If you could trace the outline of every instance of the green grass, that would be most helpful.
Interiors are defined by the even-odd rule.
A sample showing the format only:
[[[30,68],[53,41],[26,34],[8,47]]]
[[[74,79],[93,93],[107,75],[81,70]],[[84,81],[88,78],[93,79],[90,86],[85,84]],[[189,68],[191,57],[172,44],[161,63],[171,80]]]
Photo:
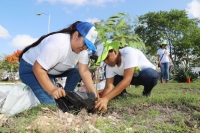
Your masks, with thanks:
[[[112,133],[116,132],[123,133],[129,132],[132,133],[150,133],[148,132],[157,133],[183,133],[187,132],[194,133],[200,133],[200,81],[198,80],[190,84],[184,83],[180,83],[172,82],[168,84],[162,84],[158,83],[156,87],[152,91],[151,97],[144,97],[141,95],[143,90],[143,86],[127,88],[127,91],[132,95],[129,97],[118,97],[114,99],[109,102],[108,111],[106,114],[102,114],[105,119],[98,118],[95,122],[95,127],[103,133]],[[53,111],[57,110],[55,106],[40,105],[34,108],[23,112],[12,117],[13,122],[8,123],[11,125],[5,124],[0,128],[0,132],[14,132],[12,133],[18,132],[25,133],[26,131],[25,127],[33,121],[39,116],[45,112],[40,107],[46,107]],[[118,122],[113,123],[108,117],[113,114],[114,111],[118,116]],[[85,132],[90,132],[89,128],[83,124]],[[32,133],[37,132],[41,132],[39,131],[32,131]],[[73,130],[69,132],[76,132]],[[50,129],[49,132],[53,132]],[[100,116],[97,112],[96,114]]]

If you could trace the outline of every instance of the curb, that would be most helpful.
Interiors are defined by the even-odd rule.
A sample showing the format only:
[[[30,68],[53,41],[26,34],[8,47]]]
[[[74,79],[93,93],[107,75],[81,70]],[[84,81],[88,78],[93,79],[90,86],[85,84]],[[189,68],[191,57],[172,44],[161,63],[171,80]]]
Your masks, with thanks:
[[[0,83],[0,85],[14,85],[16,83]]]

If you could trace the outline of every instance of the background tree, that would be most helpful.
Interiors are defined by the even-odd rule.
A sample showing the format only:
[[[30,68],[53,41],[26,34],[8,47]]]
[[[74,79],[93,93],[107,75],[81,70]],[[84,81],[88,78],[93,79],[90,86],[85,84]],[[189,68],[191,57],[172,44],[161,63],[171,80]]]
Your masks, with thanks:
[[[4,71],[6,71],[2,68],[4,68],[4,56],[6,56],[2,54],[1,56],[0,54],[0,77],[3,77]],[[2,78],[0,78],[0,79],[1,79]]]
[[[143,49],[145,49],[145,45],[141,39],[135,34],[134,33],[133,25],[131,25],[131,20],[129,14],[125,13],[118,13],[108,18],[106,21],[102,20],[99,22],[95,23],[95,26],[98,32],[98,39],[100,40],[97,40],[98,44],[103,43],[105,47],[107,43],[104,43],[108,41],[109,40],[113,42],[108,45],[113,45],[117,50],[119,47],[123,47],[128,45],[142,50]]]
[[[136,25],[135,29],[135,33],[138,34],[141,39],[145,42],[147,49],[146,49],[148,54],[152,55],[156,55],[156,51],[158,50],[160,41],[165,40],[169,41],[169,48],[171,55],[172,60],[175,66],[179,64],[184,62],[185,65],[190,65],[188,64],[194,62],[199,62],[199,52],[200,54],[199,47],[200,30],[198,26],[200,20],[196,19],[189,19],[185,10],[172,10],[168,12],[167,11],[151,12],[150,12],[144,15],[139,16],[138,18],[138,22]]]
[[[16,50],[13,54],[9,55],[5,55],[1,56],[0,63],[1,72],[3,70],[11,73],[11,78],[13,78],[12,75],[13,77],[13,72],[18,72],[19,64],[18,59],[21,52],[20,50]]]

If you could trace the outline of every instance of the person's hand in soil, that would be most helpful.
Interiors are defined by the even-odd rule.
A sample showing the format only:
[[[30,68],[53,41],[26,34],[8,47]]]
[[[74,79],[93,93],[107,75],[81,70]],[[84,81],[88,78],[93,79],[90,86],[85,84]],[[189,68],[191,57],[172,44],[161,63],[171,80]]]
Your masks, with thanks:
[[[108,108],[107,109],[108,100],[105,96],[104,98],[98,98],[98,99],[95,103],[95,109],[100,112],[105,113],[106,113]]]

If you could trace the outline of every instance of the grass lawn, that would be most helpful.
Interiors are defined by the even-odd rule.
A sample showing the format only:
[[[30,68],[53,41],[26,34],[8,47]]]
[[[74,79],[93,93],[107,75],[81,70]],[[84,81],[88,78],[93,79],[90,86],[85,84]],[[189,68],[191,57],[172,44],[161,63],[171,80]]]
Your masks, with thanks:
[[[126,90],[132,95],[128,97],[118,97],[109,102],[108,112],[106,114],[102,114],[97,112],[92,113],[88,113],[83,110],[78,115],[71,115],[74,113],[63,113],[56,108],[58,107],[54,106],[40,105],[36,107],[6,119],[0,128],[0,133],[28,133],[26,132],[35,133],[45,133],[43,132],[52,133],[58,133],[71,132],[69,133],[81,132],[92,133],[90,132],[113,133],[117,132],[122,133],[182,133],[200,133],[200,79],[194,82],[189,84],[185,83],[173,83],[171,82],[168,84],[163,83],[163,84],[158,83],[156,87],[153,89],[151,97],[143,97],[141,94],[143,90],[143,85],[136,88],[132,86]]]

